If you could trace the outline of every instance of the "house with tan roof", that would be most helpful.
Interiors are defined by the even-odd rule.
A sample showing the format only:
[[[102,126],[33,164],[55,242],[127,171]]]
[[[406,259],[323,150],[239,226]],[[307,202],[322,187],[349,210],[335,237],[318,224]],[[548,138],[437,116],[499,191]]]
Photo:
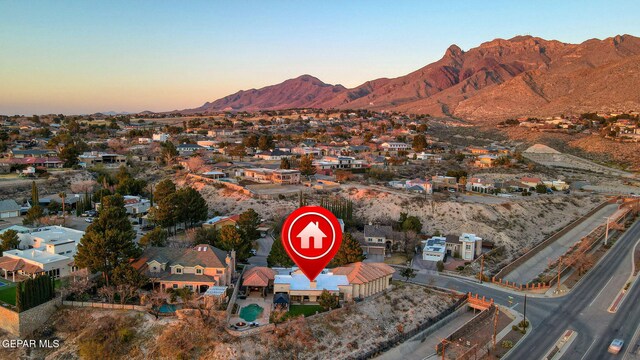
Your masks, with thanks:
[[[275,277],[278,273],[276,271],[270,268],[266,267],[252,267],[244,272],[242,282],[242,286],[247,287],[247,292],[254,291],[261,291],[263,295],[266,295],[273,287]]]
[[[332,269],[326,269],[311,282],[299,269],[280,269],[274,280],[274,299],[286,299],[291,303],[304,304],[317,302],[321,293],[325,290],[338,297],[340,301],[351,301],[355,299],[362,299],[388,289],[391,285],[391,279],[395,270],[387,264],[381,263],[368,263],[359,262]]]
[[[227,286],[231,284],[236,264],[235,251],[228,252],[206,244],[200,244],[191,248],[181,249],[162,247],[150,247],[145,249],[141,257],[132,263],[133,267],[147,275],[154,286],[158,285],[161,290],[185,288],[189,288],[195,293],[203,293],[213,286]]]

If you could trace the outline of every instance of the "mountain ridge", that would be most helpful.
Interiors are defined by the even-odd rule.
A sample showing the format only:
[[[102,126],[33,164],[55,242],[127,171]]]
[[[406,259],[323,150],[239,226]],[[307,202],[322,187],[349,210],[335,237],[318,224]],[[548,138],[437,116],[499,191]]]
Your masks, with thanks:
[[[640,109],[640,94],[634,90],[640,83],[640,77],[635,74],[640,60],[640,38],[625,34],[602,39],[588,39],[578,45],[521,34],[508,39],[497,38],[465,51],[455,44],[448,47],[440,59],[400,77],[373,79],[353,88],[324,83],[317,78],[307,74],[259,89],[242,90],[194,109],[181,110],[185,113],[272,110],[291,108],[308,108],[367,109],[454,116],[471,119],[500,119],[517,116],[537,116],[556,115],[560,113],[628,109]],[[617,85],[612,87],[610,79],[615,79]]]

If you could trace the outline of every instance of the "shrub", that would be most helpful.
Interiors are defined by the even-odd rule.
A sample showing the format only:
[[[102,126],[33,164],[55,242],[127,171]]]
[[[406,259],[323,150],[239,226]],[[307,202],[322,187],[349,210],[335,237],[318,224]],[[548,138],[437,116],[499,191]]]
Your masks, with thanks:
[[[436,265],[438,272],[442,272],[444,269],[444,265],[442,261],[438,261],[436,264]]]
[[[501,344],[502,348],[507,349],[511,349],[513,346],[513,342],[509,340],[503,340]]]

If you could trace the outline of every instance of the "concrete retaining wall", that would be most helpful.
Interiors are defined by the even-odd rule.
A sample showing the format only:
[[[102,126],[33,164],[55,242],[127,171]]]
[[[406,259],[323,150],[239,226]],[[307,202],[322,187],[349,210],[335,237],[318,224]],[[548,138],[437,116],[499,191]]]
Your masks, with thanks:
[[[0,328],[15,336],[22,337],[26,337],[44,325],[55,312],[61,303],[61,298],[54,298],[54,299],[22,312],[18,313],[0,306]]]

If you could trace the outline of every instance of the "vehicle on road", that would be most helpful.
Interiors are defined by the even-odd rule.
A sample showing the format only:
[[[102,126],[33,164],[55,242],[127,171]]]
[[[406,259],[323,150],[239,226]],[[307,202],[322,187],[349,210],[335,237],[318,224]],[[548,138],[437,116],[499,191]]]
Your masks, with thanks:
[[[84,220],[88,223],[92,223],[93,222],[93,218],[91,217],[89,217]]]
[[[621,339],[614,339],[610,345],[609,344],[608,352],[614,354],[618,354],[622,348],[624,344],[624,341]]]

